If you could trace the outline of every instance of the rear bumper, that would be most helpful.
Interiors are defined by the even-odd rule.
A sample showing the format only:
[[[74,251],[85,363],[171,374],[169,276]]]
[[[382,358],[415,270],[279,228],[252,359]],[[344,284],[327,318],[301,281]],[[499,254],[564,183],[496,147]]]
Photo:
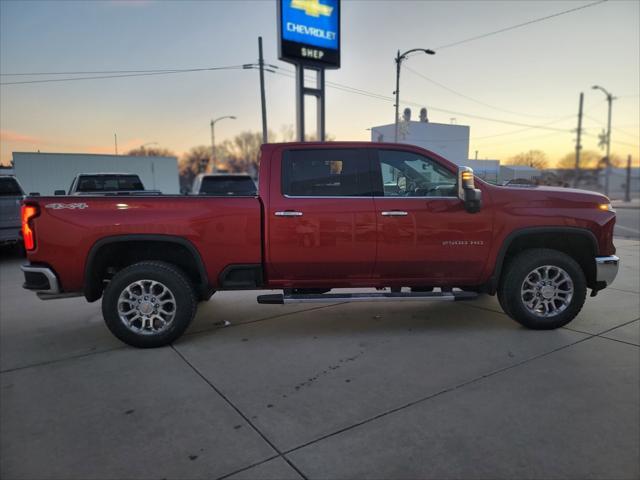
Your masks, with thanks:
[[[42,300],[46,300],[81,296],[82,292],[62,292],[60,284],[54,271],[50,267],[27,264],[20,267],[23,272],[25,277],[23,288],[36,292],[37,296]]]
[[[25,277],[23,288],[34,291],[38,293],[55,294],[61,293],[59,283],[55,274],[50,268],[41,266],[23,265],[21,267]]]
[[[618,272],[620,259],[614,255],[609,256],[599,257],[595,257],[596,263],[596,279],[598,284],[603,284],[609,287],[616,277]]]

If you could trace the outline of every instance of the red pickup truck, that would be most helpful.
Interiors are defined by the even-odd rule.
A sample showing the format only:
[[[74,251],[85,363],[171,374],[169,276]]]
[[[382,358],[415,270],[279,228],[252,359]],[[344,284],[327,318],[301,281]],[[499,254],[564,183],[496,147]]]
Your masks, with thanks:
[[[155,347],[171,343],[183,333],[195,314],[198,302],[208,300],[216,290],[281,289],[283,294],[258,295],[258,303],[365,301],[416,301],[472,299],[481,293],[496,294],[505,312],[527,328],[552,329],[567,324],[581,311],[589,287],[593,295],[611,283],[617,274],[619,260],[612,242],[615,214],[606,196],[579,190],[536,187],[500,187],[475,178],[470,168],[458,166],[433,153],[413,146],[382,143],[334,142],[314,143],[264,144],[261,150],[258,195],[242,197],[102,195],[77,197],[27,197],[22,208],[23,235],[29,263],[23,266],[26,287],[45,299],[84,295],[90,303],[102,298],[102,313],[109,329],[122,341],[138,347]],[[368,288],[360,293],[328,293],[332,288]]]

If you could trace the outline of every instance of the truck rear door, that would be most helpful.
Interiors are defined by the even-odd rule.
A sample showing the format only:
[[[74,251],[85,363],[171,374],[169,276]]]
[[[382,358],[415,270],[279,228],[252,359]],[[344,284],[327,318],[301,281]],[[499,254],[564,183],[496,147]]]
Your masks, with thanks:
[[[369,163],[369,150],[365,149],[314,146],[313,148],[283,149],[281,157],[273,160],[271,166],[271,183],[268,208],[266,212],[268,225],[267,260],[269,278],[272,284],[286,286],[293,282],[297,285],[322,286],[355,285],[358,279],[371,279],[376,252],[376,223],[371,186]]]

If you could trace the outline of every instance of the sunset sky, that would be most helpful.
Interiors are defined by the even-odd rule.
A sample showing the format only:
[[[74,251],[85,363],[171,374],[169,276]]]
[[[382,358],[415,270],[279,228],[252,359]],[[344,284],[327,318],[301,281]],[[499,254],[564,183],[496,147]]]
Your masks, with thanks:
[[[261,129],[258,71],[239,69],[44,83],[8,84],[13,82],[91,76],[100,74],[16,76],[11,74],[41,72],[79,72],[201,68],[240,65],[257,61],[257,36],[263,36],[266,61],[279,67],[280,74],[266,74],[269,127],[279,135],[282,127],[295,123],[294,82],[287,74],[294,67],[277,59],[276,0],[252,1],[5,1],[0,1],[0,161],[10,163],[12,151],[114,153],[113,133],[117,133],[120,153],[152,141],[179,154],[194,146],[210,143],[209,120],[222,115],[235,115],[239,119],[221,121],[216,127],[217,142],[243,131]],[[607,105],[603,94],[590,88],[599,83],[617,97],[613,105],[612,152],[623,157],[640,155],[640,1],[611,1],[481,39],[446,48],[451,43],[594,2],[590,1],[342,1],[342,69],[327,72],[326,80],[391,98],[395,85],[394,55],[397,49],[430,48],[437,51],[436,56],[416,55],[407,60],[402,70],[401,107],[410,106],[416,119],[421,105],[427,106],[432,122],[465,124],[471,127],[470,157],[478,149],[480,158],[505,159],[522,151],[541,149],[554,161],[574,150],[579,92],[585,92],[584,150],[598,150],[598,134],[606,124]],[[327,91],[327,131],[338,140],[369,140],[371,126],[393,122],[393,102],[330,87]]]

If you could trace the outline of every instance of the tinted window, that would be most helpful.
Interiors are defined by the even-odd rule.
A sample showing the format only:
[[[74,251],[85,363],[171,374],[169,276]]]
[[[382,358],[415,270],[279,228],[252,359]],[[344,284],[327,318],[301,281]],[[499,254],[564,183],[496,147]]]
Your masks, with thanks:
[[[384,192],[384,196],[396,197],[400,196],[404,197],[457,196],[456,183],[456,175],[432,160],[421,155],[405,151],[379,150],[378,155],[382,184],[381,190]]]
[[[354,149],[320,149],[318,150],[293,150],[286,152],[283,157],[282,176],[282,193],[293,196],[371,196],[371,186],[368,173],[367,151]]]
[[[6,177],[4,178],[0,178],[0,196],[21,196],[23,193],[18,183],[14,178],[10,177]]]
[[[142,183],[137,175],[84,175],[80,177],[77,188],[77,192],[116,191],[131,191],[144,190]]]
[[[226,177],[223,176],[219,177],[205,177],[202,181],[199,193],[213,195],[223,195],[254,196],[256,193],[256,186],[252,179],[247,177]]]

